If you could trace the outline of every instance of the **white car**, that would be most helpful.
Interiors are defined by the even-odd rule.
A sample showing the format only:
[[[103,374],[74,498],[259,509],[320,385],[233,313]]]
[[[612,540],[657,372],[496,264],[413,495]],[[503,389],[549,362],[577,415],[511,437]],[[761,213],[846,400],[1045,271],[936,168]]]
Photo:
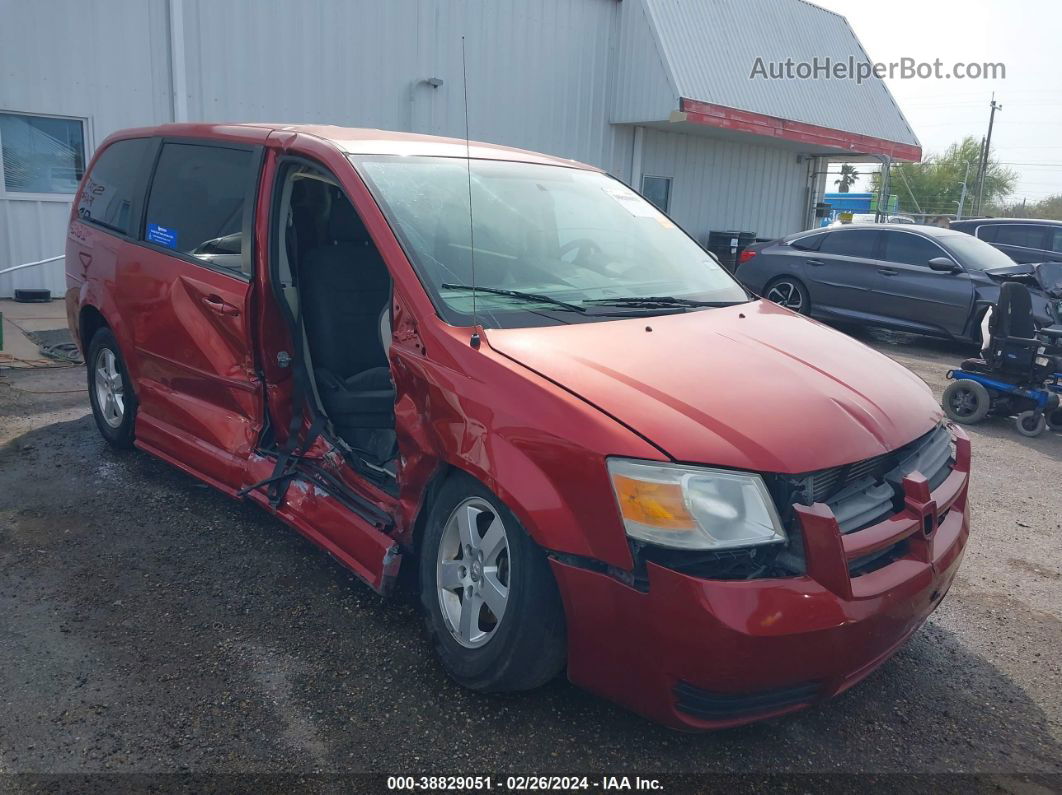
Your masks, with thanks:
[[[833,227],[845,225],[849,223],[877,223],[877,216],[873,213],[862,213],[858,214],[852,214],[851,219],[847,221],[843,221],[839,218],[828,225]],[[900,215],[886,216],[885,223],[906,224],[913,224],[917,222],[909,216]]]

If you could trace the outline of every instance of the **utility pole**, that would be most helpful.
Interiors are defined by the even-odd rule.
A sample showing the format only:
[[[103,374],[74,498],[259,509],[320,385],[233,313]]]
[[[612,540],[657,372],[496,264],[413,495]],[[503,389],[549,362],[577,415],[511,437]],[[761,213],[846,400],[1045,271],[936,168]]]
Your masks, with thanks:
[[[882,156],[881,183],[876,218],[876,222],[883,223],[886,221],[888,212],[888,203],[890,187],[891,167],[891,157],[887,155]]]
[[[967,194],[970,163],[969,161],[964,161],[965,165],[965,172],[964,179],[962,183],[962,191],[961,193],[957,211],[956,220],[961,220]]]
[[[980,172],[977,203],[977,213],[981,214],[983,207],[983,200],[984,184],[986,175],[994,122],[994,117],[997,110],[1002,110],[1002,105],[995,101],[993,91],[990,107],[990,116],[988,129],[982,156],[982,162]]]

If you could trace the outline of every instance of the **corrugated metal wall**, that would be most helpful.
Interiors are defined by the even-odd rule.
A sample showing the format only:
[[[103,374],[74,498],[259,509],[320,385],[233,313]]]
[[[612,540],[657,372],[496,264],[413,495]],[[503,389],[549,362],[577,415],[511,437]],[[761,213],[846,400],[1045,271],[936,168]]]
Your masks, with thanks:
[[[170,121],[170,107],[167,8],[161,0],[109,0],[104,4],[66,0],[0,0],[0,110],[71,116],[85,118],[87,155],[111,131],[125,127]],[[63,254],[70,198],[57,196],[44,200],[29,200],[14,194],[0,194],[0,268]],[[11,295],[15,287],[46,287],[59,296],[66,290],[63,263],[59,262],[0,276],[0,296]]]
[[[647,128],[643,148],[643,174],[673,178],[670,214],[679,224],[703,243],[711,230],[737,230],[754,232],[761,237],[776,237],[803,228],[808,166],[807,161],[798,162],[797,153],[772,147],[738,143]]]
[[[115,129],[173,121],[174,106],[186,105],[188,120],[312,121],[462,136],[464,132],[460,37],[466,36],[471,137],[578,159],[600,166],[624,180],[631,180],[634,127],[616,122],[666,117],[676,102],[642,0],[306,0],[108,0],[104,4],[72,0],[0,0],[0,110],[85,117],[88,153]],[[648,131],[642,171],[675,177],[672,213],[700,237],[709,229],[736,226],[773,234],[800,228],[802,207],[800,172],[791,153]],[[69,200],[35,201],[0,197],[0,268],[63,253]],[[60,295],[65,287],[61,262],[0,277],[0,297],[18,286],[45,286]],[[186,85],[183,97],[173,97],[172,43],[182,27]],[[439,89],[422,82],[431,76],[444,80]],[[176,25],[171,25],[171,9],[183,9]]]

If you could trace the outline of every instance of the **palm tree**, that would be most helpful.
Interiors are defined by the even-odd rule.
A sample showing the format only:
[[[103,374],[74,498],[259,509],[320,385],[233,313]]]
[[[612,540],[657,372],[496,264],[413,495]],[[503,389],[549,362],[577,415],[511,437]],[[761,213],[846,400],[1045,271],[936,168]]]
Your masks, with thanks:
[[[860,175],[853,165],[845,163],[841,167],[841,178],[834,181],[837,186],[840,193],[845,193],[849,192],[850,186],[856,182]]]

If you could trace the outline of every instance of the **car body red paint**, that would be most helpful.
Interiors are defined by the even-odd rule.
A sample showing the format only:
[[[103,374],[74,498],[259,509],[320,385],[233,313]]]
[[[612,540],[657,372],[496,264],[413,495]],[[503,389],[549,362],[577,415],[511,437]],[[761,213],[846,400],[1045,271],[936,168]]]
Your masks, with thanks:
[[[806,575],[733,581],[698,578],[649,562],[647,590],[630,581],[634,561],[605,466],[607,456],[681,462],[770,473],[804,473],[859,461],[901,448],[934,428],[941,414],[927,387],[905,369],[837,332],[764,302],[686,314],[534,329],[480,329],[481,345],[469,345],[475,329],[447,325],[438,314],[387,220],[347,154],[465,156],[465,142],[414,135],[328,127],[256,125],[174,125],[121,132],[104,143],[131,138],[222,142],[252,148],[261,161],[253,223],[253,276],[243,279],[200,266],[145,243],[142,225],[130,235],[118,236],[72,215],[67,245],[68,317],[77,339],[105,323],[116,337],[139,400],[135,444],[230,494],[269,476],[275,463],[260,444],[266,426],[283,443],[292,416],[293,373],[277,359],[293,342],[269,280],[270,224],[278,159],[292,154],[315,162],[335,175],[360,216],[393,277],[390,359],[400,460],[396,493],[361,477],[321,438],[309,452],[319,475],[298,479],[275,509],[261,489],[247,495],[330,552],[381,593],[389,589],[403,556],[415,551],[418,523],[439,473],[456,468],[481,481],[503,500],[540,546],[547,550],[566,609],[571,680],[672,727],[698,729],[733,725],[796,709],[845,689],[886,659],[924,620],[950,585],[969,531],[967,496],[970,444],[955,428],[955,471],[932,493],[916,472],[906,478],[904,510],[877,525],[844,536],[823,505],[797,511],[808,566]],[[750,708],[718,719],[693,717],[675,706],[678,686],[749,699]],[[866,575],[849,577],[848,561],[897,540],[906,542],[904,556]],[[471,157],[586,168],[567,160],[475,143]],[[798,685],[807,689],[767,708],[757,707],[756,694]],[[373,511],[351,510],[352,501]]]

